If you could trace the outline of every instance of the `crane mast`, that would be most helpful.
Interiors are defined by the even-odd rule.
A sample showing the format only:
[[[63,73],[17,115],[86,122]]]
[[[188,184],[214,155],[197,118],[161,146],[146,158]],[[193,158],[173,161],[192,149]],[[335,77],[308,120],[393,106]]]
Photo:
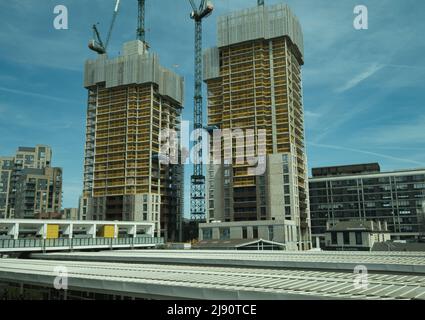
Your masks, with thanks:
[[[137,35],[137,39],[143,42],[145,42],[146,41],[145,36],[145,0],[138,0],[138,22]]]
[[[196,7],[194,0],[189,0],[193,10],[191,16],[195,23],[195,50],[194,71],[195,75],[194,98],[194,122],[193,127],[195,131],[194,144],[196,147],[197,152],[194,153],[194,163],[193,174],[191,177],[191,200],[190,204],[191,208],[191,220],[200,221],[205,221],[205,177],[203,171],[203,164],[202,160],[203,156],[202,143],[202,138],[201,129],[203,129],[203,109],[202,86],[202,21],[212,13],[213,7],[211,3],[204,0],[202,0],[199,7]]]

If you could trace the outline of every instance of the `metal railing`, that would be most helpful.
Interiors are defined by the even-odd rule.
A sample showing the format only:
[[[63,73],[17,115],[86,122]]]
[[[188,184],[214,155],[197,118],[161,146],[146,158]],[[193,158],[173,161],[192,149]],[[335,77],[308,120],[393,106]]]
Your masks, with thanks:
[[[0,239],[0,251],[3,249],[21,249],[34,248],[34,251],[39,250],[46,250],[46,248],[50,248],[77,249],[83,247],[109,247],[124,246],[131,247],[141,245],[159,245],[164,244],[164,238],[151,237],[147,236],[139,236],[141,237],[121,238],[74,238],[70,239],[66,238],[50,239]]]

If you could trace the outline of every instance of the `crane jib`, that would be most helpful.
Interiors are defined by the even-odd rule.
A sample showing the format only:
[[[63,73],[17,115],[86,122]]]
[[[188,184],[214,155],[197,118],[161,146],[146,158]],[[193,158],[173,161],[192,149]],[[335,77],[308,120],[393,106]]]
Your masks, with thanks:
[[[120,0],[117,0],[116,3],[114,12],[118,12],[119,7],[120,3]]]

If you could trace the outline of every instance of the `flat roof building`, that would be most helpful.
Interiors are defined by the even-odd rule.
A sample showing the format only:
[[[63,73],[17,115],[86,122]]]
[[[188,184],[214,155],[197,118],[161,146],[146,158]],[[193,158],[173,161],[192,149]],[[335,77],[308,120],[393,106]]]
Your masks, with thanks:
[[[324,236],[328,222],[334,225],[340,221],[357,220],[382,222],[387,224],[392,240],[401,240],[419,241],[425,237],[425,169],[403,170],[391,172],[381,172],[376,164],[313,169],[313,177],[309,179],[310,197],[310,205],[313,237],[320,237],[323,246],[324,244]]]
[[[199,242],[196,247],[208,249],[219,248],[236,248],[248,244],[260,241],[265,241],[269,244],[278,243],[281,249],[294,251],[297,250],[298,241],[297,227],[295,221],[287,220],[263,220],[261,221],[244,221],[203,223],[199,224]],[[263,243],[260,248],[264,248]],[[273,249],[272,245],[268,246]]]

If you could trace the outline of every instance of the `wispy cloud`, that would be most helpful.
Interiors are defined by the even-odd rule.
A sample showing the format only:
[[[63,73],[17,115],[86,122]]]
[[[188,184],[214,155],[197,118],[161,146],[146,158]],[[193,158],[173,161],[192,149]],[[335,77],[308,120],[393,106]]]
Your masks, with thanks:
[[[0,91],[6,92],[18,95],[30,96],[32,97],[54,101],[64,103],[73,103],[73,104],[82,102],[78,101],[53,96],[27,91],[21,90],[8,88],[4,87],[0,87]]]
[[[367,143],[368,145],[375,146],[399,147],[411,145],[420,145],[424,146],[421,150],[425,150],[425,115],[414,120],[410,119],[406,122],[395,124],[384,124],[377,127],[366,128],[363,132],[357,135],[356,140],[361,143]]]
[[[317,118],[321,116],[321,114],[319,113],[314,112],[307,110],[305,110],[304,114],[306,117],[313,118]]]
[[[344,85],[336,90],[339,94],[346,91],[352,89],[375,74],[384,67],[382,65],[374,64],[359,74],[354,77],[350,80]]]
[[[369,151],[360,149],[345,147],[337,145],[322,144],[314,143],[309,143],[309,146],[313,146],[314,147],[331,149],[340,151],[358,153],[369,155],[371,155],[375,157],[383,158],[400,162],[403,162],[421,166],[425,166],[425,162],[421,162],[417,161],[407,158],[395,157],[390,155],[374,152]]]

